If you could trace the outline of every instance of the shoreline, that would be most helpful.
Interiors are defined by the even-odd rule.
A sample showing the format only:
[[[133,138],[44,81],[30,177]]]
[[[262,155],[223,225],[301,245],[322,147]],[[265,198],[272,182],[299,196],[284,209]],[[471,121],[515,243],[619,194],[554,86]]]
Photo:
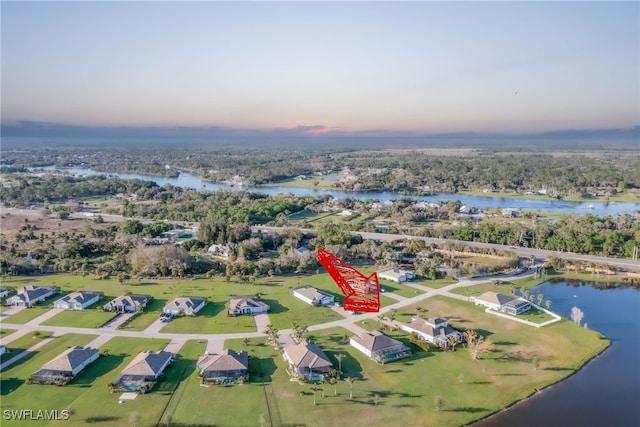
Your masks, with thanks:
[[[533,397],[543,392],[568,380],[576,375],[588,366],[592,362],[602,355],[607,350],[611,347],[612,343],[610,339],[601,334],[599,335],[608,341],[607,345],[591,357],[586,360],[572,372],[567,376],[555,382],[549,384],[539,389],[537,389],[523,398],[513,402],[504,408],[491,413],[470,423],[461,425],[460,427],[478,427],[478,423],[488,421],[492,418],[506,412],[520,404],[530,401]]]

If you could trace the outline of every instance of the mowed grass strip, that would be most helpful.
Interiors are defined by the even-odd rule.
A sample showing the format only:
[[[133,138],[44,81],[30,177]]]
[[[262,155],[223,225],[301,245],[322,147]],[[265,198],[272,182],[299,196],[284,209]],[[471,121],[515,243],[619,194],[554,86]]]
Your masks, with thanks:
[[[7,317],[3,318],[3,323],[16,324],[24,324],[48,312],[48,310],[53,307],[46,301],[38,305],[28,308],[22,310]]]
[[[95,308],[88,308],[84,310],[66,310],[43,322],[42,325],[51,326],[78,327],[79,328],[99,328],[117,315],[116,313],[104,311],[101,305],[96,305]]]
[[[43,339],[51,336],[53,332],[35,331],[30,331],[29,333],[11,342],[7,346],[8,352],[0,356],[0,362],[4,362],[10,359],[23,352],[34,345],[38,343]],[[22,360],[15,363],[21,363],[24,359]]]

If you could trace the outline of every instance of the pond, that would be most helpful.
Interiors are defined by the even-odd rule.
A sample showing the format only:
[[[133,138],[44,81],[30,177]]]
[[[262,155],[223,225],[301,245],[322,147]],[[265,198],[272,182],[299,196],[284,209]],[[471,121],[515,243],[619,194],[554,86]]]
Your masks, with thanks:
[[[640,426],[640,406],[638,398],[640,393],[640,291],[636,288],[622,286],[616,283],[590,283],[578,281],[554,280],[531,289],[532,294],[541,294],[552,301],[552,310],[563,316],[570,318],[572,307],[577,307],[585,314],[582,323],[608,337],[611,341],[611,346],[570,378],[545,390],[501,413],[472,425],[474,427],[517,426],[599,426]]]

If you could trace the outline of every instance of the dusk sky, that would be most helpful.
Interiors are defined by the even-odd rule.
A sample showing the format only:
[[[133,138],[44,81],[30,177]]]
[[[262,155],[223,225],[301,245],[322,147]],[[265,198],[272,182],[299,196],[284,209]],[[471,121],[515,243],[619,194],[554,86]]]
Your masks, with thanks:
[[[7,123],[24,120],[86,126],[221,127],[247,129],[286,129],[309,126],[309,133],[407,132],[424,133],[463,132],[496,132],[521,133],[571,129],[632,128],[640,123],[640,2],[616,2],[260,2],[18,2],[2,1],[2,122]]]

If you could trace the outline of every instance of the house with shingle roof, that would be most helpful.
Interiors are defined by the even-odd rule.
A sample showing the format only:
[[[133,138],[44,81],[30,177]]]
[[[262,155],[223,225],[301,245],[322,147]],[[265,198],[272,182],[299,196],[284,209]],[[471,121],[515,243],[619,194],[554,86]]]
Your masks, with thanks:
[[[220,384],[221,383],[232,383],[249,380],[248,367],[248,353],[244,351],[237,352],[233,350],[228,349],[219,354],[206,354],[197,361],[197,367],[204,382]]]
[[[29,378],[29,383],[40,384],[54,384],[61,385],[65,384],[91,363],[99,358],[99,352],[96,348],[76,346],[68,349],[60,355],[46,364]]]
[[[11,288],[4,286],[0,286],[0,298],[4,298],[8,296],[11,292]]]
[[[182,296],[175,299],[163,308],[163,313],[168,314],[175,315],[194,315],[205,306],[207,302],[207,298],[203,297]]]
[[[165,351],[153,352],[155,351],[145,351],[137,354],[134,358],[124,369],[119,377],[113,385],[113,389],[133,391],[138,390],[143,392],[151,388],[157,382],[158,378],[172,361],[173,357],[172,353]]]
[[[319,346],[302,340],[301,344],[285,346],[283,356],[288,365],[288,372],[295,378],[311,381],[315,381],[328,376],[333,368],[333,364]]]
[[[292,289],[292,295],[308,304],[316,306],[321,305],[329,305],[335,303],[335,296],[329,293],[311,286],[305,286],[301,287]]]
[[[493,310],[505,312],[514,315],[518,315],[531,309],[531,304],[526,300],[522,298],[515,298],[505,295],[492,292],[486,292],[477,297],[471,297],[471,301],[476,305],[482,305]]]
[[[110,311],[122,313],[132,313],[140,310],[145,307],[152,297],[147,295],[126,294],[116,297],[103,306],[104,311]]]
[[[237,315],[266,313],[270,310],[270,306],[262,301],[260,296],[232,296],[229,305],[229,314],[233,316]]]
[[[452,347],[454,343],[461,343],[465,341],[464,334],[449,326],[447,320],[440,318],[434,318],[424,319],[414,317],[411,321],[401,325],[401,329],[412,334],[416,334],[418,338],[435,344],[442,348],[448,348]]]
[[[95,303],[103,296],[103,292],[98,292],[76,291],[78,292],[73,292],[59,299],[54,302],[54,307],[63,309],[72,310],[82,310]]]
[[[10,306],[19,306],[28,307],[32,306],[38,302],[44,301],[44,300],[58,292],[59,288],[55,287],[29,286],[18,288],[16,295],[15,295],[6,299],[6,304]]]
[[[386,362],[395,360],[401,358],[411,356],[411,349],[402,343],[402,342],[391,337],[378,330],[370,331],[362,334],[351,337],[350,344],[363,353],[377,362],[383,364]]]

